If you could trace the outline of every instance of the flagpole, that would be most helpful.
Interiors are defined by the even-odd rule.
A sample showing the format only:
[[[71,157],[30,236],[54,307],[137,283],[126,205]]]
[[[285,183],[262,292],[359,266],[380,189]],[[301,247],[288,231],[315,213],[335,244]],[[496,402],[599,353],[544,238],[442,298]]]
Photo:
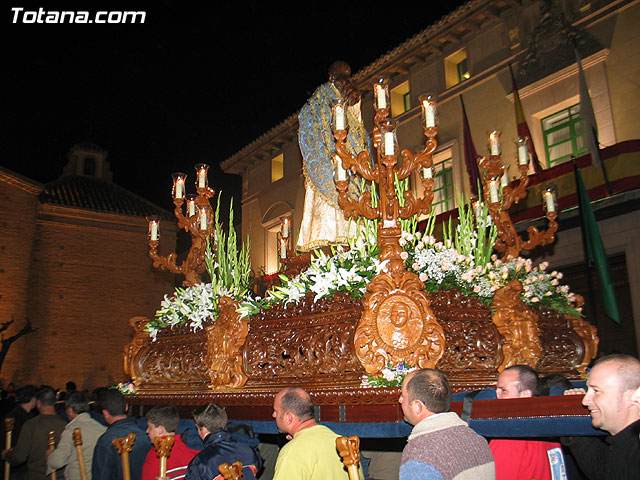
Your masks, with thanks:
[[[578,168],[575,156],[571,155],[571,159],[574,170],[574,177],[576,185],[578,212],[579,212],[584,261],[586,272],[588,287],[588,292],[590,300],[589,307],[594,326],[598,327],[597,308],[597,302],[593,282],[593,269],[591,260],[589,259],[584,219],[582,209],[582,205],[580,199],[581,194],[578,182]]]

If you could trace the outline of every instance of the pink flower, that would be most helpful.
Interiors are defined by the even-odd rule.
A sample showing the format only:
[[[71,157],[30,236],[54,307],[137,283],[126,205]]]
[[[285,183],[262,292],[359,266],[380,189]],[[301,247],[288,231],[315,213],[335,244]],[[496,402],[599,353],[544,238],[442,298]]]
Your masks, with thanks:
[[[404,251],[402,252],[401,252],[400,256],[403,260],[407,260],[409,256],[408,252]]]
[[[419,276],[420,281],[424,282],[428,280],[428,275],[426,273],[422,272]]]

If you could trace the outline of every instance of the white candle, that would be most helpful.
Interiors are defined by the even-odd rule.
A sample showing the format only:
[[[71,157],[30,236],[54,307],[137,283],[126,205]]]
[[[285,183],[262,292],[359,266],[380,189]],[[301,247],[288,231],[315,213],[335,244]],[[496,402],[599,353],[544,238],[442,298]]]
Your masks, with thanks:
[[[208,216],[206,211],[203,207],[200,211],[199,217],[200,227],[201,230],[208,230]]]
[[[490,151],[491,155],[495,155],[496,156],[500,154],[500,149],[499,136],[496,132],[492,132],[490,135]]]
[[[338,181],[345,181],[346,179],[346,171],[343,167],[342,163],[342,159],[337,155],[335,156],[336,166],[336,171],[337,175],[336,177]]]
[[[501,185],[503,188],[509,186],[510,184],[508,172],[505,169],[505,171],[501,178]]]
[[[191,199],[189,200],[187,200],[187,213],[189,217],[195,215],[195,201]]]
[[[335,129],[338,130],[344,130],[345,128],[345,122],[344,109],[341,105],[337,105],[335,108]]]
[[[395,153],[395,142],[394,133],[392,132],[385,132],[384,137],[384,155],[394,155]]]
[[[377,85],[376,87],[377,107],[378,109],[382,109],[387,107],[386,100],[386,95],[385,90],[383,86]]]
[[[288,218],[284,218],[282,223],[281,232],[281,236],[284,238],[288,238],[289,236],[289,220]]]
[[[175,187],[175,197],[176,199],[180,199],[184,197],[185,191],[184,180],[183,178],[179,178],[176,182]]]
[[[519,144],[518,149],[518,159],[519,165],[528,165],[529,161],[529,157],[527,145],[525,144]]]
[[[425,116],[425,127],[428,128],[435,127],[436,108],[435,104],[424,100]]]
[[[499,196],[497,183],[494,179],[489,182],[489,188],[490,200],[493,204],[499,202]]]
[[[152,221],[149,223],[150,229],[150,238],[153,242],[158,240],[159,226],[157,221]]]
[[[423,176],[426,180],[427,179],[433,178],[433,172],[431,167],[427,167],[423,168]]]
[[[287,243],[285,239],[281,239],[280,242],[280,257],[284,259],[285,258],[287,258]]]
[[[478,201],[477,201],[473,203],[473,210],[476,218],[478,218],[481,216],[482,212],[482,204]]]
[[[545,204],[547,213],[548,212],[555,212],[556,210],[553,192],[549,191],[545,191],[543,197],[544,195]]]

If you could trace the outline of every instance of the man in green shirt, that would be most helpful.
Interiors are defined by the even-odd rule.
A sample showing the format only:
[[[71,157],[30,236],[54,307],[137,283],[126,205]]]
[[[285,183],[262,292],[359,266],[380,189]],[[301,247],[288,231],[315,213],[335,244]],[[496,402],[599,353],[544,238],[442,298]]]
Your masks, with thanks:
[[[317,424],[314,418],[314,404],[309,394],[301,388],[289,387],[279,392],[275,397],[272,415],[279,431],[286,434],[289,441],[281,450],[276,461],[274,480],[348,480],[348,474],[337,451],[336,440],[339,436],[325,426]],[[360,468],[359,473],[361,480],[363,476]]]

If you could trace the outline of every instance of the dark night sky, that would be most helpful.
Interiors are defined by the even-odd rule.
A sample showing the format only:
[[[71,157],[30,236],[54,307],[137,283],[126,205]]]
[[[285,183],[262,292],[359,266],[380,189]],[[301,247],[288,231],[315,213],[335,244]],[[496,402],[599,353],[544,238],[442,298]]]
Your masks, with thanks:
[[[193,165],[202,162],[211,164],[210,182],[214,187],[234,191],[240,186],[240,177],[223,175],[216,165],[299,109],[317,86],[326,81],[328,65],[339,58],[349,62],[355,73],[464,2],[448,0],[421,12],[414,5],[370,2],[298,2],[287,8],[276,2],[192,2],[161,0],[154,2],[68,2],[54,0],[36,3],[16,1],[5,7],[5,78],[9,78],[9,88],[4,91],[2,125],[5,140],[1,165],[44,184],[60,176],[67,152],[74,143],[90,141],[109,151],[114,182],[166,208],[170,208],[170,173],[185,170],[193,180]],[[44,5],[47,10],[146,10],[146,24],[124,25],[84,25],[14,24],[11,6],[34,10]]]

